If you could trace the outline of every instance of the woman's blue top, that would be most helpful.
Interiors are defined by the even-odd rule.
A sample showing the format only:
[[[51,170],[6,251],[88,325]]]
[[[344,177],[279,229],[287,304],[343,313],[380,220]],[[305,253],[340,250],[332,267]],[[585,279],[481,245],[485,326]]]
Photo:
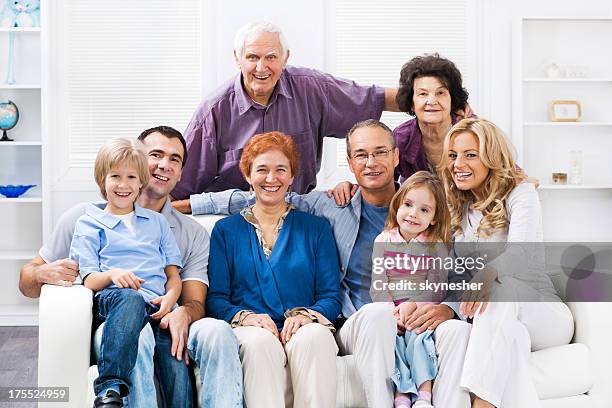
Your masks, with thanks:
[[[265,255],[257,237],[254,226],[238,214],[219,220],[214,227],[211,237],[208,273],[210,284],[206,303],[207,315],[230,322],[236,313],[242,310],[250,310],[259,314],[269,314],[280,329],[285,319],[284,312],[296,307],[305,307],[318,312],[333,322],[341,311],[339,283],[339,264],[336,246],[330,225],[326,219],[297,210],[291,210],[284,221],[269,259]]]

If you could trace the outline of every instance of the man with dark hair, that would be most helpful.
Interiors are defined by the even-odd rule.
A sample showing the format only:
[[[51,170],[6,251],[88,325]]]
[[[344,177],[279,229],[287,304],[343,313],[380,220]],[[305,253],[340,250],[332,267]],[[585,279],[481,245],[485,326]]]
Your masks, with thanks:
[[[235,406],[242,403],[242,373],[238,353],[238,343],[230,327],[224,322],[213,319],[204,319],[204,305],[208,284],[207,270],[209,245],[209,235],[198,223],[175,210],[170,203],[169,194],[181,177],[185,154],[185,142],[180,132],[168,126],[159,126],[144,131],[139,137],[147,151],[150,180],[137,201],[140,206],[160,213],[167,219],[181,252],[183,267],[180,271],[182,286],[180,305],[159,321],[161,335],[155,337],[148,324],[140,334],[138,358],[131,377],[133,387],[128,399],[130,406],[157,406],[155,388],[153,380],[153,356],[158,377],[164,398],[169,406],[192,406],[191,390],[186,363],[190,356],[200,366],[201,381],[204,385],[201,406]],[[68,210],[59,220],[51,237],[39,251],[39,255],[21,269],[19,286],[22,293],[29,297],[39,297],[43,284],[70,286],[77,283],[78,265],[68,257],[75,221],[85,212],[85,204],[79,204]],[[99,347],[101,326],[96,332],[94,347]],[[233,381],[223,381],[228,377],[232,377]],[[105,202],[99,204],[104,209]]]
[[[177,139],[181,144],[183,148],[183,152],[181,168],[184,168],[186,162],[188,157],[186,141],[182,135],[179,131],[169,126],[160,125],[155,127],[144,130],[137,138],[146,145],[145,140],[150,134],[155,133],[159,133],[163,135],[169,139]]]

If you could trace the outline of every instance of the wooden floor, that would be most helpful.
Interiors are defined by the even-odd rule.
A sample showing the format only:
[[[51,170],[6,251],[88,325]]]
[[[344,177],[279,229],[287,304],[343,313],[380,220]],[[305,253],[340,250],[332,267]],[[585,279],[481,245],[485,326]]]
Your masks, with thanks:
[[[0,327],[0,387],[35,387],[37,383],[38,339],[38,326],[32,326],[30,327]],[[36,408],[37,403],[28,403],[22,402],[18,403],[0,402],[0,408]]]

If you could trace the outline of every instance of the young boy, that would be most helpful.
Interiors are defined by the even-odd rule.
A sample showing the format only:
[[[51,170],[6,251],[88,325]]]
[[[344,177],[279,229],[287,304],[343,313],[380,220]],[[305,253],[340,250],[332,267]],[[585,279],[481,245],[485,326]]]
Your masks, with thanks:
[[[149,178],[147,159],[138,141],[123,139],[114,139],[100,149],[96,158],[94,172],[96,181],[107,204],[103,210],[94,204],[88,205],[85,214],[77,220],[69,254],[79,265],[80,275],[85,286],[96,292],[94,299],[94,314],[96,327],[104,322],[101,350],[98,359],[99,376],[94,383],[94,390],[97,396],[93,407],[123,407],[122,398],[129,393],[130,386],[129,375],[134,366],[137,354],[139,333],[150,319],[159,320],[174,307],[181,293],[181,285],[178,268],[182,267],[180,253],[166,220],[161,214],[139,207],[135,202]]]

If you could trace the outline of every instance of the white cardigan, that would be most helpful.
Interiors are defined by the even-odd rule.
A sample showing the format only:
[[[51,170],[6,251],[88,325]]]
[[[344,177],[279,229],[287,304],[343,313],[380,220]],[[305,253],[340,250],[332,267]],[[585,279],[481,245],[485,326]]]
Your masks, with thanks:
[[[517,300],[528,301],[560,301],[550,277],[545,274],[545,249],[543,243],[543,234],[541,208],[538,195],[533,184],[529,183],[521,183],[514,188],[506,200],[506,205],[509,221],[509,225],[505,230],[496,232],[487,238],[478,237],[477,230],[483,218],[482,212],[471,209],[466,206],[462,223],[462,232],[454,237],[455,256],[472,256],[486,254],[487,260],[487,266],[494,268],[498,274],[498,279],[503,282],[505,278],[510,276],[526,284],[537,291],[532,293],[529,289],[520,290]]]

